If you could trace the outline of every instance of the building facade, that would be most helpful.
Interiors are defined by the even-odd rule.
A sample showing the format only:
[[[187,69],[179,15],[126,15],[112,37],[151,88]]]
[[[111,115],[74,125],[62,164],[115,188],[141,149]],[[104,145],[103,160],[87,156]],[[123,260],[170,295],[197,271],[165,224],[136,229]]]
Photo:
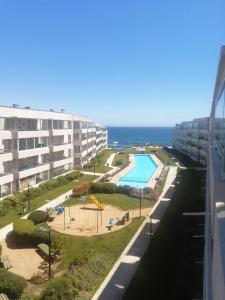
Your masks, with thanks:
[[[63,112],[46,111],[30,109],[29,107],[24,108],[20,108],[14,105],[14,107],[0,106],[0,200],[13,192],[25,189],[30,185],[32,186],[51,178],[67,172],[77,167],[81,167],[91,160],[93,157],[107,147],[107,129],[103,126],[88,119]]]
[[[173,148],[179,151],[188,156],[193,160],[202,164],[206,164],[207,160],[208,147],[209,139],[209,116],[204,118],[199,118],[192,121],[187,121],[180,124],[176,124],[174,137],[173,142]]]
[[[218,67],[210,118],[210,130],[209,141],[208,160],[207,185],[205,235],[204,275],[204,300],[225,300],[225,110],[224,112],[225,104],[225,46],[222,46],[221,53]]]

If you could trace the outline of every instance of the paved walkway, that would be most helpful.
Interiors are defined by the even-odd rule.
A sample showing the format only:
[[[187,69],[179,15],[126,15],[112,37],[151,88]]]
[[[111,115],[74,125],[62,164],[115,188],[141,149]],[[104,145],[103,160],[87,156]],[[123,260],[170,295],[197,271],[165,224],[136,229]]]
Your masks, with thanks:
[[[176,176],[177,167],[170,167],[170,168],[164,188],[162,194],[160,198],[151,210],[149,210],[149,214],[151,214],[151,225],[149,217],[146,218],[141,226],[131,240],[99,288],[95,294],[92,299],[95,300],[99,299],[102,300],[117,300],[122,299],[124,293],[137,269],[137,268],[142,257],[149,245],[150,239],[150,227],[153,235],[170,201],[167,197],[168,190],[172,185]]]

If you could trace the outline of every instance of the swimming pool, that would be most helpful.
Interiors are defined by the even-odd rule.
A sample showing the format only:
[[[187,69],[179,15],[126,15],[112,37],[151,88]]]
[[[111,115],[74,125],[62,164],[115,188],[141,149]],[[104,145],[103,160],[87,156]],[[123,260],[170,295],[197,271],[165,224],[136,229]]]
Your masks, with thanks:
[[[135,163],[135,167],[128,172],[123,176],[115,183],[118,185],[129,185],[133,187],[143,188],[146,187],[148,182],[156,170],[157,166],[153,159],[152,159],[150,155],[142,155],[136,154],[134,155]]]

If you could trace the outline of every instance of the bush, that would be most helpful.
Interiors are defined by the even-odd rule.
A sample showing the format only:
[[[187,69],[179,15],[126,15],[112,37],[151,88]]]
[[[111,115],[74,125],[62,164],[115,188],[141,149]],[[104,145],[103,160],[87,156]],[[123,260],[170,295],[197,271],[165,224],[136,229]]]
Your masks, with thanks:
[[[90,189],[90,184],[88,182],[84,181],[82,182],[81,183],[76,185],[73,189],[73,196],[80,196],[84,195],[88,193]]]
[[[74,288],[70,279],[66,276],[63,277],[55,278],[50,281],[47,285],[46,288],[42,294],[40,299],[43,300],[74,300],[78,293],[77,289]]]
[[[56,180],[57,182],[58,187],[59,186],[63,186],[63,185],[67,184],[68,181],[67,180],[65,176],[59,176],[59,178],[58,176]]]
[[[28,217],[28,220],[31,220],[33,223],[35,225],[46,222],[48,217],[48,213],[41,210],[35,210],[37,211],[33,211]]]
[[[1,293],[5,293],[10,299],[19,299],[23,291],[26,286],[26,280],[21,277],[12,273],[11,273],[4,269],[0,269],[0,291]]]
[[[16,207],[17,207],[19,203],[19,200],[14,196],[16,195],[11,195],[7,197],[2,201],[5,201],[6,201],[6,204],[8,201],[8,208],[9,206]],[[3,203],[4,206],[4,202],[3,202]],[[7,204],[5,205],[7,206]]]
[[[65,177],[68,181],[72,181],[77,179],[81,177],[81,175],[80,171],[73,171],[65,175]]]
[[[135,189],[132,187],[128,185],[122,185],[124,186],[119,186],[118,188],[118,192],[126,195],[130,196]]]
[[[52,190],[58,186],[58,183],[56,179],[51,179],[39,185],[39,188],[43,191],[45,191]]]
[[[90,188],[91,192],[94,193],[106,193],[110,194],[117,193],[118,191],[118,187],[113,183],[99,183],[95,182],[97,183],[91,183]]]
[[[27,245],[31,246],[32,245],[36,245],[43,242],[48,242],[48,236],[47,232],[44,232],[39,229],[43,225],[41,224],[37,225],[39,226],[35,226],[31,220],[21,219],[17,220],[13,223],[14,232],[14,236],[16,240],[17,243],[21,245]],[[43,224],[44,228],[45,224]]]

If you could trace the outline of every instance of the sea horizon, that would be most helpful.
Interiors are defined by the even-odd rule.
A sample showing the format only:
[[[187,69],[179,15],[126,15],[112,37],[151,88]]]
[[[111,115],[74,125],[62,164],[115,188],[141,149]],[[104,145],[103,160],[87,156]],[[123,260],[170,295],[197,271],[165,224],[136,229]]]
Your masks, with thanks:
[[[172,146],[172,142],[174,130],[174,127],[162,127],[144,126],[140,127],[128,126],[107,126],[108,132],[108,146],[117,150],[123,149],[128,147],[137,146],[143,146],[147,144],[167,146],[170,147]]]

